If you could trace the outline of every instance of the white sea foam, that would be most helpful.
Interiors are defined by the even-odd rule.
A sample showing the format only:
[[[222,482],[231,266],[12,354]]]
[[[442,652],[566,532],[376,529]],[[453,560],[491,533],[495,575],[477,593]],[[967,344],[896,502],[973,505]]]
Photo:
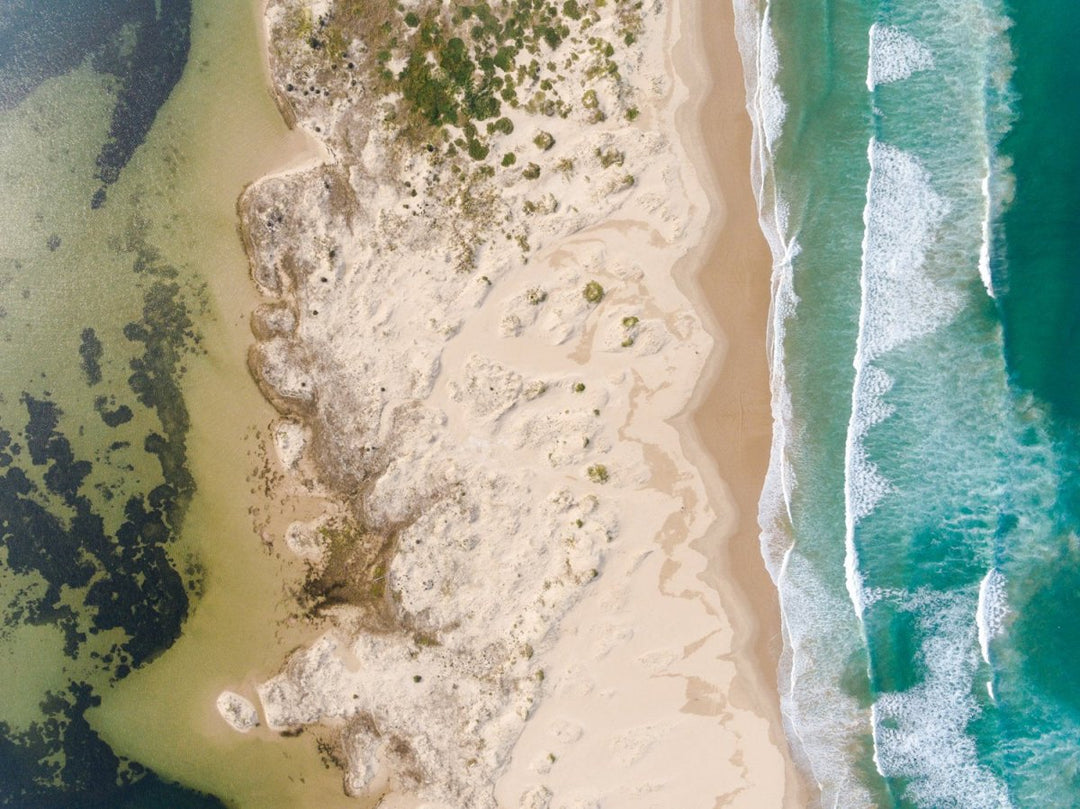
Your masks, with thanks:
[[[990,265],[990,255],[992,235],[991,226],[993,215],[993,203],[991,195],[990,176],[990,165],[989,158],[987,158],[985,175],[981,185],[984,202],[984,215],[982,223],[982,239],[980,247],[979,264],[979,274],[987,293],[991,298],[995,297]]]
[[[936,284],[925,274],[926,253],[950,207],[932,188],[930,175],[915,157],[896,148],[872,139],[868,149],[870,171],[864,215],[863,266],[862,276],[863,304],[860,320],[860,362],[864,364],[910,340],[931,333],[949,322],[961,307],[962,298],[959,293]]]
[[[866,595],[859,569],[857,552],[854,542],[854,529],[858,522],[872,512],[877,505],[891,490],[891,484],[867,456],[863,439],[871,427],[889,417],[895,408],[882,401],[894,382],[887,373],[873,366],[865,366],[857,371],[853,395],[853,408],[845,444],[845,584],[856,613],[861,620],[866,604]]]
[[[895,411],[892,406],[884,402],[884,397],[892,387],[894,381],[887,373],[873,366],[865,366],[856,378],[853,399],[854,407],[849,425],[846,452],[850,480],[848,498],[848,514],[854,525],[872,512],[878,503],[890,490],[890,484],[880,473],[876,465],[868,459],[862,440],[872,427],[888,418]]]
[[[925,672],[921,682],[907,690],[883,695],[873,705],[875,761],[882,776],[908,779],[905,797],[922,807],[964,807],[968,809],[1002,809],[1011,805],[1004,783],[979,762],[974,739],[967,732],[968,725],[981,712],[971,692],[977,667],[976,629],[971,610],[971,591],[960,593],[925,593],[900,608],[917,612],[919,627],[925,638],[914,662]]]
[[[782,132],[788,106],[778,84],[780,64],[779,50],[771,29],[768,3],[764,4],[760,13],[757,4],[742,0],[735,0],[734,9],[736,38],[743,66],[747,109],[754,128],[751,173],[760,215],[770,218],[770,223],[762,222],[763,229],[774,250],[774,258],[782,254],[774,243],[770,225],[785,219],[783,206],[778,197],[767,189],[772,173],[772,155],[774,147]]]
[[[798,299],[794,292],[792,263],[799,250],[797,242],[788,236],[788,207],[776,188],[773,173],[773,149],[782,132],[787,107],[777,82],[780,65],[778,48],[770,27],[768,4],[759,12],[756,4],[737,0],[734,4],[736,37],[743,63],[748,111],[753,125],[752,180],[759,213],[759,223],[769,245],[773,260],[771,285],[772,289],[767,338],[769,360],[773,435],[768,469],[759,506],[762,553],[773,581],[777,581],[790,544],[791,498],[795,483],[793,468],[788,459],[792,411],[791,398],[786,382],[783,349],[786,321],[795,315]]]
[[[780,681],[782,706],[794,747],[821,789],[821,806],[873,806],[872,798],[852,766],[851,753],[870,729],[869,711],[860,706],[843,685],[845,664],[859,653],[862,640],[849,605],[817,573],[805,557],[792,553],[781,578],[781,611],[784,618],[785,653]]]
[[[798,301],[793,288],[793,270],[790,256],[784,256],[775,261],[772,276],[772,292],[767,337],[767,346],[770,370],[771,408],[773,423],[773,439],[770,449],[770,458],[762,493],[759,500],[758,521],[762,529],[761,540],[762,555],[774,582],[778,582],[780,569],[790,546],[789,533],[792,521],[791,504],[796,481],[793,466],[788,459],[793,411],[790,391],[787,385],[784,358],[784,337],[787,319],[794,317]]]
[[[978,640],[984,662],[990,664],[989,646],[991,641],[1002,633],[1004,626],[1004,620],[1008,610],[1005,585],[1006,581],[1004,575],[996,569],[991,569],[980,583],[976,620],[978,631]]]
[[[872,141],[867,152],[871,170],[864,216],[862,299],[853,397],[845,457],[847,523],[845,569],[851,608],[828,574],[822,574],[794,543],[792,509],[797,484],[792,459],[797,457],[800,438],[786,379],[784,333],[798,305],[791,279],[798,244],[790,234],[787,210],[773,175],[773,151],[782,133],[787,105],[776,83],[781,59],[770,27],[768,3],[735,0],[737,32],[747,86],[747,103],[755,129],[752,172],[761,223],[773,253],[773,303],[768,327],[774,428],[769,468],[759,507],[763,553],[779,592],[784,645],[780,678],[782,706],[796,758],[821,788],[823,806],[868,806],[874,803],[852,765],[868,728],[875,727],[876,760],[882,772],[910,778],[910,797],[922,806],[1009,806],[1002,785],[979,763],[966,727],[979,708],[970,695],[979,662],[973,613],[974,588],[957,600],[957,608],[937,593],[915,597],[900,590],[864,587],[855,550],[855,526],[887,496],[891,485],[868,456],[863,441],[870,430],[893,413],[887,398],[893,381],[874,361],[901,345],[945,326],[962,306],[960,294],[942,284],[924,266],[950,207],[933,188],[929,174],[916,158],[890,146]],[[901,599],[932,621],[939,607],[946,610],[940,634],[923,645],[922,657],[941,656],[921,686],[881,698],[872,710],[857,704],[841,685],[865,643],[859,618],[864,608],[886,599]],[[897,29],[872,32],[868,86],[897,80],[934,66],[929,48]]]
[[[885,372],[872,365],[873,360],[911,340],[929,334],[948,323],[962,306],[961,294],[936,284],[925,272],[926,253],[948,211],[948,205],[932,188],[929,174],[914,156],[871,138],[868,148],[869,174],[863,218],[861,289],[862,293],[854,368],[856,372],[852,393],[852,409],[845,445],[845,582],[857,614],[862,617],[865,601],[854,537],[856,525],[871,513],[891,489],[891,484],[868,457],[863,442],[870,428],[892,415],[892,409],[884,400],[893,382]]]
[[[762,23],[759,28],[760,36],[758,47],[758,97],[757,101],[761,114],[761,125],[767,150],[771,153],[781,133],[787,110],[787,105],[780,90],[777,80],[780,64],[778,47],[769,20],[767,9]]]
[[[780,136],[787,107],[776,83],[780,56],[769,26],[767,3],[763,8],[750,0],[735,0],[736,34],[744,67],[748,108],[754,128],[752,178],[762,229],[773,253],[772,294],[768,333],[773,435],[768,472],[759,504],[762,552],[779,592],[784,649],[780,665],[781,703],[795,758],[821,788],[823,805],[868,805],[872,802],[852,765],[849,752],[867,732],[870,714],[841,688],[844,662],[856,653],[862,639],[850,608],[819,580],[807,560],[793,551],[792,501],[797,483],[790,457],[798,443],[786,373],[784,338],[788,322],[795,316],[799,302],[793,287],[793,263],[799,253],[798,241],[789,235],[788,207],[777,189],[773,172],[773,147]]]
[[[931,69],[935,66],[932,52],[920,41],[898,28],[875,23],[870,27],[869,36],[870,44],[866,85],[871,92],[879,85],[902,80],[917,72]]]

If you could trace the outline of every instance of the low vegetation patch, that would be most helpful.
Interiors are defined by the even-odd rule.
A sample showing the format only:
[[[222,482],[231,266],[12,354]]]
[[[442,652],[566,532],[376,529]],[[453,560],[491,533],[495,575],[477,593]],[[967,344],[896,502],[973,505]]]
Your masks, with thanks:
[[[588,88],[579,102],[564,96],[564,72],[580,60],[587,79],[619,78],[615,44],[592,32],[603,15],[614,23],[615,35],[629,47],[642,30],[641,2],[633,0],[546,0],[421,2],[407,10],[395,0],[335,0],[328,12],[315,17],[307,7],[296,7],[285,17],[284,34],[297,43],[309,66],[336,87],[342,74],[356,77],[347,86],[361,86],[386,106],[384,119],[404,140],[430,152],[452,157],[463,152],[476,161],[486,159],[495,138],[511,134],[514,125],[503,109],[523,107],[541,115],[567,117],[577,102],[592,112],[591,121],[603,120],[596,91]],[[330,92],[317,84],[301,87],[287,86],[288,93],[319,96]],[[552,134],[541,131],[533,142],[545,152],[555,144]],[[514,163],[503,155],[503,166]]]
[[[599,282],[592,280],[587,283],[583,290],[583,296],[588,303],[595,305],[601,302],[605,293],[603,287]]]
[[[545,131],[539,131],[533,139],[534,146],[543,151],[548,151],[555,145],[555,139],[551,134]]]
[[[397,543],[396,533],[382,533],[350,520],[340,520],[323,527],[321,532],[325,550],[324,558],[320,564],[311,567],[301,590],[301,603],[310,617],[320,617],[333,607],[348,606],[358,609],[363,623],[373,631],[392,631],[398,623],[389,590],[389,568]]]

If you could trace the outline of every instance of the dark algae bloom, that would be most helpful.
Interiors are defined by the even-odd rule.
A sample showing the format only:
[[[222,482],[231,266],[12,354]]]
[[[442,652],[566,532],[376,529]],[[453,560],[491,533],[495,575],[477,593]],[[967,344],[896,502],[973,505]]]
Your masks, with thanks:
[[[177,285],[154,283],[148,291],[144,317],[124,330],[142,352],[129,361],[128,404],[100,410],[103,420],[113,429],[134,421],[133,406],[140,409],[140,424],[155,415],[160,429],[145,433],[142,452],[158,460],[160,482],[150,487],[140,479],[126,479],[108,489],[93,484],[95,462],[79,456],[62,427],[67,415],[49,398],[22,393],[25,421],[16,430],[0,429],[0,536],[9,579],[18,584],[4,591],[4,635],[15,625],[52,626],[62,632],[68,672],[96,680],[119,680],[166,649],[177,639],[190,608],[190,595],[201,583],[181,573],[173,549],[194,484],[186,467],[187,414],[178,386],[180,357],[192,350],[186,306]],[[162,781],[137,763],[117,757],[88,724],[83,712],[101,702],[92,685],[73,678],[65,691],[47,693],[40,705],[44,719],[18,731],[0,719],[0,806],[217,806],[217,802]],[[126,443],[113,441],[105,458],[123,455]]]
[[[15,733],[0,720],[0,775],[4,782],[0,805],[33,809],[178,809],[217,809],[223,805],[217,799],[181,788],[162,779],[137,763],[118,758],[84,718],[85,711],[101,702],[87,683],[73,682],[65,693],[48,693],[41,708],[49,717],[49,721],[33,724],[27,732]]]

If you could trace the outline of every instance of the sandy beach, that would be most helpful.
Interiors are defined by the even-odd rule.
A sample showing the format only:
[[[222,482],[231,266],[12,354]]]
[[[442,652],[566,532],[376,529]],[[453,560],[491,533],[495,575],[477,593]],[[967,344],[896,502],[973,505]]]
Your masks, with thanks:
[[[707,92],[700,113],[701,129],[711,135],[701,142],[713,180],[707,187],[722,194],[714,204],[724,215],[708,243],[710,251],[695,279],[725,339],[711,377],[701,385],[693,416],[693,428],[709,459],[702,466],[715,464],[724,492],[736,510],[716,561],[722,589],[732,587],[732,595],[726,604],[736,628],[736,637],[749,644],[741,648],[745,678],[754,692],[753,702],[773,721],[773,741],[785,751],[786,790],[785,805],[804,806],[811,802],[814,791],[787,755],[776,691],[776,678],[782,646],[777,592],[762,562],[757,517],[759,499],[768,461],[772,425],[765,325],[769,316],[772,255],[759,227],[749,168],[752,131],[746,112],[742,67],[734,37],[734,21],[730,3],[701,3],[700,12],[712,74],[718,77]]]
[[[304,591],[313,639],[256,689],[223,700],[234,723],[277,731],[312,729],[344,770],[346,791],[394,806],[479,807],[800,806],[808,800],[787,754],[774,683],[779,642],[775,594],[757,552],[755,509],[768,452],[769,418],[764,342],[770,259],[757,225],[749,172],[750,130],[730,8],[681,3],[646,8],[575,6],[593,56],[556,65],[575,45],[572,28],[540,28],[556,57],[518,74],[519,94],[531,80],[534,93],[484,132],[466,123],[458,142],[409,152],[392,126],[371,126],[374,111],[394,123],[403,102],[350,77],[366,57],[327,3],[270,2],[267,13],[275,92],[288,118],[323,141],[331,159],[324,165],[276,174],[250,187],[239,204],[254,280],[268,301],[255,313],[250,367],[281,418],[274,431],[285,486],[325,502],[324,517],[296,521],[277,542],[310,565]],[[340,61],[320,62],[331,41],[341,48]]]

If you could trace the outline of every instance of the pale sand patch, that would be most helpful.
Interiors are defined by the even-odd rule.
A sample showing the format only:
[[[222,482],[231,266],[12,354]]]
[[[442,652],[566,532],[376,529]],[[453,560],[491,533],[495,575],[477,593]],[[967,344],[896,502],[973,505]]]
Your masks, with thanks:
[[[672,514],[652,542],[647,534],[636,550],[623,543],[623,568],[609,570],[592,594],[561,623],[562,639],[546,657],[552,684],[515,748],[513,764],[498,788],[501,805],[509,806],[533,784],[543,784],[555,797],[552,807],[794,807],[808,805],[811,792],[792,763],[783,732],[775,683],[780,646],[777,596],[760,557],[756,509],[768,457],[771,423],[765,343],[771,257],[758,225],[749,169],[751,130],[730,4],[691,1],[678,4],[682,20],[670,27],[666,39],[675,81],[686,83],[689,99],[675,111],[676,130],[709,197],[710,218],[699,248],[680,264],[678,279],[702,312],[716,317],[710,328],[716,343],[688,413],[676,418],[685,452],[705,478],[706,503],[686,491],[681,511]]]

